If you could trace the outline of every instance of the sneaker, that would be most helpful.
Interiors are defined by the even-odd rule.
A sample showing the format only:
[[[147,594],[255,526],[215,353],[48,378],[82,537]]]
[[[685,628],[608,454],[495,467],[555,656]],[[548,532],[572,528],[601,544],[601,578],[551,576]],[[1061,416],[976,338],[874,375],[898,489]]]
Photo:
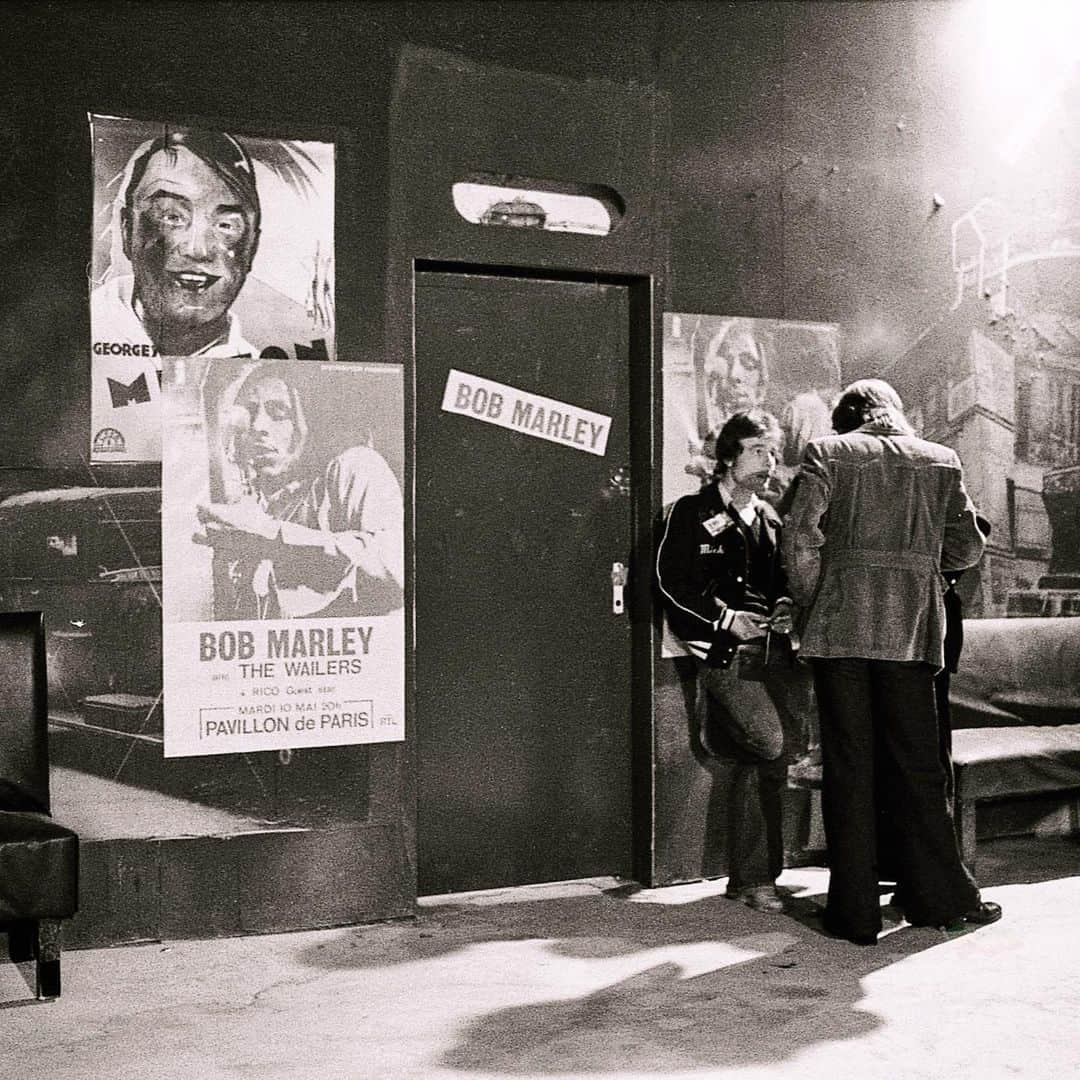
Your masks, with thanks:
[[[754,910],[770,913],[782,913],[785,908],[775,886],[771,885],[758,885],[734,890],[730,885],[724,895],[730,899],[737,900]]]

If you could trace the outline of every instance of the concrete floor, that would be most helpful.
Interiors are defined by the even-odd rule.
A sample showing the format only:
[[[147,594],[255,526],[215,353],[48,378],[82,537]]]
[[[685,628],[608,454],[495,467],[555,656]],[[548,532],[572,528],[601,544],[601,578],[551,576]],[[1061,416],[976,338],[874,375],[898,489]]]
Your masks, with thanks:
[[[821,936],[814,919],[828,882],[825,869],[785,871],[791,915],[760,915],[722,897],[723,880],[647,891],[605,880],[425,899],[415,921],[292,934],[70,952],[64,955],[64,995],[55,1002],[25,1004],[27,967],[1,963],[0,1075],[15,1080],[306,1080],[430,1078],[719,1078],[825,1080],[1057,1080],[1080,1075],[1080,845],[1077,838],[1029,837],[981,843],[978,864],[985,897],[1002,902],[1006,918],[994,926],[954,936],[895,922],[876,947],[862,948]]]

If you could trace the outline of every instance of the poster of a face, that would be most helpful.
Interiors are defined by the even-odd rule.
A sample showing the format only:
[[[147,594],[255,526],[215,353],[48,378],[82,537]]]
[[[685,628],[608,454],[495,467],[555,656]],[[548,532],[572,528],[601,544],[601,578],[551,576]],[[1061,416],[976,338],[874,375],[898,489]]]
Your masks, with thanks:
[[[768,497],[778,501],[796,469],[808,439],[831,432],[831,407],[842,386],[836,326],[829,324],[730,317],[706,314],[664,313],[663,388],[664,436],[663,463],[663,498],[665,506],[709,480],[715,468],[715,436],[732,413],[758,407],[774,414],[784,435]]]
[[[403,381],[399,366],[192,357],[165,360],[163,373],[164,431],[162,478],[165,754],[174,756],[403,739],[404,632]]]
[[[807,441],[831,431],[831,406],[843,387],[836,325],[687,313],[665,313],[663,347],[663,418],[662,495],[665,509],[681,496],[692,493],[712,478],[715,468],[716,434],[735,412],[762,407],[777,419],[782,436],[777,463],[765,497],[778,504],[796,471]],[[687,651],[664,624],[662,655],[683,656]]]
[[[164,357],[257,357],[332,360],[335,354],[334,281],[334,145],[329,143],[256,137],[148,121],[90,115],[94,184],[94,222],[90,265],[92,461],[100,462],[160,460],[160,371]]]

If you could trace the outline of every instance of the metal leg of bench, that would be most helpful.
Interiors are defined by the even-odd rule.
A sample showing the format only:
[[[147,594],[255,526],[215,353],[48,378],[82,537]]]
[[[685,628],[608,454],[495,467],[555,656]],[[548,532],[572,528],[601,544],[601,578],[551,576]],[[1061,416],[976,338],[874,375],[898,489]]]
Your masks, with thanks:
[[[36,990],[38,999],[59,997],[61,993],[60,957],[61,953],[61,922],[57,919],[40,919],[37,926],[36,957]]]
[[[8,926],[9,957],[12,963],[22,963],[33,959],[36,939],[37,927],[35,921],[24,921],[13,923]]]

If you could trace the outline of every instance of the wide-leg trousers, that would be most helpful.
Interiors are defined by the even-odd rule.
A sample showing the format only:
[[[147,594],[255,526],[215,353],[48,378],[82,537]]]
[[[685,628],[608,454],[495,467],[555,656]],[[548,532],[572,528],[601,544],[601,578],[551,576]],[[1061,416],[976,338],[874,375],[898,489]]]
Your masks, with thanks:
[[[978,889],[962,861],[946,794],[946,777],[940,755],[933,668],[927,663],[841,658],[812,661],[820,716],[823,769],[822,812],[831,874],[825,918],[829,930],[847,936],[871,936],[881,929],[878,883],[877,834],[880,821],[889,822],[889,846],[908,921],[916,925],[944,925],[979,905]]]

